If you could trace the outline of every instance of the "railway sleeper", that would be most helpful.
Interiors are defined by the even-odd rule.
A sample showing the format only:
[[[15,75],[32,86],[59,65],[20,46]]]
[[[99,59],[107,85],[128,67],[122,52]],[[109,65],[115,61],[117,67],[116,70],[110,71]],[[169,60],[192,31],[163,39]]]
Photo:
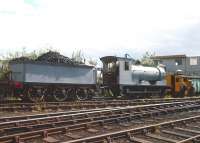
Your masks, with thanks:
[[[150,133],[146,134],[146,136],[152,138],[164,141],[172,143],[177,143],[178,141],[179,140],[172,139],[158,135]]]
[[[146,133],[149,132],[151,131],[148,131],[145,129],[142,131]],[[53,132],[49,132],[52,133],[52,134],[58,131],[56,131],[56,130]],[[61,132],[60,130],[59,132]],[[79,126],[79,128],[80,128],[80,127]],[[69,129],[69,128],[68,127],[68,129]]]
[[[72,120],[73,122],[73,124],[78,123],[80,121],[76,119],[77,120]],[[85,120],[85,122],[88,121],[92,121],[95,120],[90,118],[89,120],[89,118]],[[131,117],[128,113],[127,116],[126,120],[130,119],[132,116]],[[109,117],[115,118],[119,116],[117,115],[114,115],[112,116]],[[38,124],[41,124],[41,122],[38,122]],[[97,120],[99,118],[94,119]],[[145,117],[145,115],[142,116]],[[120,114],[119,117],[121,116]],[[140,118],[142,117],[141,115]],[[45,123],[44,121],[43,124]],[[100,119],[102,119],[101,117]],[[124,119],[123,117],[122,119]],[[126,115],[126,114],[125,113],[125,115]],[[128,117],[128,115],[129,115],[129,116]],[[147,115],[147,117],[148,117],[148,116]],[[83,121],[83,120],[82,119],[82,121]],[[58,121],[57,120],[57,122],[58,122]],[[60,122],[60,121],[59,120],[59,122]],[[61,123],[62,123],[62,122],[61,121]],[[63,123],[64,123],[64,122],[63,121]],[[23,126],[22,125],[22,127],[23,127]],[[30,127],[30,126],[29,125],[29,127]]]

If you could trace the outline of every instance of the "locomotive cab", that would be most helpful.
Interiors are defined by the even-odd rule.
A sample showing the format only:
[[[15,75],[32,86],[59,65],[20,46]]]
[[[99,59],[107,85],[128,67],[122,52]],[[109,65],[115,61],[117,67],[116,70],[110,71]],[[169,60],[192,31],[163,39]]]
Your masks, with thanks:
[[[118,86],[119,80],[119,64],[116,57],[112,56],[105,56],[107,57],[102,57],[100,60],[102,61],[103,65],[102,73],[103,77],[103,87],[105,90],[106,91],[111,90],[111,95],[114,91],[114,93],[118,92],[116,90]]]
[[[120,85],[121,80],[122,80],[121,76],[128,77],[125,75],[123,75],[123,73],[127,74],[127,73],[131,72],[131,67],[133,60],[133,59],[119,57],[113,56],[105,56],[107,57],[102,57],[100,60],[102,61],[103,65],[102,73],[103,77],[103,88],[107,90],[110,90],[109,93],[110,94],[117,96],[121,95],[121,90],[122,92]]]

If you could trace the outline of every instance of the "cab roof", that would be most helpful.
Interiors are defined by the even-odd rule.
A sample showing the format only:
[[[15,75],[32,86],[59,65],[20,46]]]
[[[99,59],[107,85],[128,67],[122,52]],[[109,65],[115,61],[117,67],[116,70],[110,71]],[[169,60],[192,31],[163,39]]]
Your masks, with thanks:
[[[105,57],[101,57],[100,60],[103,62],[114,62],[122,60],[123,61],[136,61],[134,59],[130,58],[123,57],[111,56],[103,56]]]

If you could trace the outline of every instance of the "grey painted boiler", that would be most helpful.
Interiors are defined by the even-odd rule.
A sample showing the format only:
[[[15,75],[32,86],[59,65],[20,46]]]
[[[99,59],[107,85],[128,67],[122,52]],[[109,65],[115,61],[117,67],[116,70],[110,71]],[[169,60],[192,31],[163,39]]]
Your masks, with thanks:
[[[149,67],[140,65],[136,65],[131,61],[126,61],[126,59],[119,59],[118,63],[119,65],[119,84],[122,85],[148,85],[152,84],[161,85],[165,85],[165,81],[164,78],[166,73],[164,68],[162,67]],[[129,67],[127,71],[125,68],[125,62],[128,62]]]
[[[131,67],[132,73],[132,78],[135,79],[139,80],[140,81],[149,81],[154,82],[163,80],[165,76],[165,72],[164,68],[160,67],[152,67],[138,66],[134,65]]]

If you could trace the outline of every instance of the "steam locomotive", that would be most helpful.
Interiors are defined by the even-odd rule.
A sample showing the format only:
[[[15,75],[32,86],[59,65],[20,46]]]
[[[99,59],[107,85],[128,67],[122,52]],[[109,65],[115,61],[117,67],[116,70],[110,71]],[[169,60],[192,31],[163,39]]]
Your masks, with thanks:
[[[161,96],[170,88],[167,84],[166,86],[165,77],[165,68],[161,66],[159,67],[147,67],[140,65],[136,65],[136,61],[130,58],[125,57],[105,56],[107,57],[103,57],[99,60],[101,60],[103,64],[103,68],[102,72],[103,76],[103,85],[107,90],[111,90],[111,91],[114,95],[121,96],[130,96],[135,98],[142,97],[157,96],[155,95]]]
[[[164,83],[165,69],[162,67],[147,67],[135,64],[135,60],[126,57],[107,56],[100,58],[103,64],[101,72],[103,81],[99,88],[97,88],[97,69],[93,66],[82,64],[50,63],[49,62],[45,63],[40,61],[11,61],[9,64],[10,71],[5,78],[0,81],[0,98],[12,96],[20,98],[23,100],[28,100],[33,102],[44,101],[44,100],[51,101],[64,101],[68,99],[72,99],[85,100],[93,97],[95,92],[100,92],[96,90],[98,89],[102,92],[108,92],[115,96],[130,96],[138,98],[139,97],[157,95],[161,96],[169,87]]]

